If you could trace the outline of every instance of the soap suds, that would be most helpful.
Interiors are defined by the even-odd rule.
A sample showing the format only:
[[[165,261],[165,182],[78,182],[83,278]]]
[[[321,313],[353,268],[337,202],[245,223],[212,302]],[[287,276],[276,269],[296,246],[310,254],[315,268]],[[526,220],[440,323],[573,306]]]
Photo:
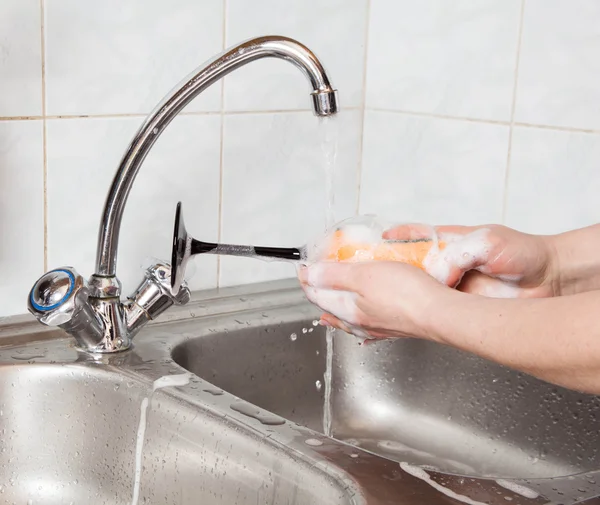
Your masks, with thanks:
[[[462,272],[479,266],[488,260],[491,245],[487,238],[490,230],[483,228],[466,235],[446,234],[440,234],[439,240],[446,243],[445,249],[432,248],[424,260],[424,266],[427,273],[443,284],[456,284],[462,277]],[[457,279],[452,279],[452,274],[457,275],[456,269],[461,271]]]
[[[529,499],[535,499],[539,497],[539,493],[525,486],[503,479],[499,479],[495,481],[499,485],[517,494]]]
[[[420,479],[430,485],[435,489],[448,497],[469,505],[485,505],[484,503],[472,499],[464,495],[460,495],[452,490],[447,488],[432,480],[428,473],[420,467],[414,466],[404,462],[400,462],[401,469],[412,476]]]
[[[335,315],[339,319],[351,325],[357,324],[357,317],[358,309],[356,303],[357,294],[351,292],[327,289],[321,289],[310,286],[305,288],[307,298],[325,312]]]

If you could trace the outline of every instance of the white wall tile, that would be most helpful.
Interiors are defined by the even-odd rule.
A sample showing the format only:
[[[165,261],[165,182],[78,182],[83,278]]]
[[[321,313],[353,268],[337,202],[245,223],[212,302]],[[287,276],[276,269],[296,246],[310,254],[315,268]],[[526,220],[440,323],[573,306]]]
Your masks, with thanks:
[[[222,50],[223,0],[174,0],[167,3],[157,0],[82,2],[78,0],[59,0],[46,3],[46,54],[47,110],[50,115],[86,114],[147,113],[182,79],[198,66]],[[220,85],[215,85],[189,106],[191,110],[220,110]]]
[[[220,116],[181,116],[175,120],[158,141],[141,168],[132,190],[123,218],[118,261],[118,275],[123,284],[125,295],[130,292],[142,278],[141,266],[152,257],[170,261],[175,206],[178,199],[183,202],[185,219],[190,232],[206,239],[216,239],[218,224]],[[107,191],[119,161],[131,137],[142,121],[138,118],[120,119],[81,119],[48,121],[48,237],[49,268],[65,265],[73,266],[86,277],[93,273],[99,221]],[[189,285],[194,289],[207,288],[216,286],[216,257],[204,257],[197,261],[197,272]]]
[[[41,10],[39,0],[1,0],[0,5],[0,117],[42,115],[42,71],[41,48]]]
[[[43,175],[42,121],[8,121],[0,123],[0,237],[0,270],[2,278],[0,285],[0,316],[27,313],[27,295],[35,280],[43,273],[44,261]]]
[[[335,175],[335,221],[354,215],[357,198],[357,172],[359,160],[360,128],[360,111],[348,111],[340,114],[338,121],[321,124],[309,112],[231,115],[226,117],[225,128],[222,233],[222,240],[229,243],[291,247],[304,245],[323,231],[325,224],[326,192],[324,156],[321,139],[326,135],[324,127],[338,128],[338,152]],[[234,285],[292,277],[296,274],[291,264],[260,261],[253,259],[222,257],[221,262],[220,286]]]
[[[510,120],[517,47],[521,0],[453,0],[372,0],[367,72],[367,103],[369,107],[497,120]]]
[[[517,97],[516,120],[527,123],[581,128],[600,129],[600,43],[600,3],[596,0],[526,0]]]
[[[433,224],[478,224],[501,221],[502,213],[504,182],[508,143],[508,127],[457,120],[417,117],[403,114],[369,111],[366,116],[364,136],[364,148],[360,197],[360,212],[376,214],[396,222],[421,222]]]
[[[252,37],[267,35],[283,35],[297,39],[317,54],[330,74],[332,82],[338,88],[342,107],[361,106],[365,53],[367,0],[255,0],[251,2],[244,0],[227,0],[227,45],[231,46]],[[225,89],[225,110],[273,110],[306,109],[311,106],[309,94],[310,88],[304,76],[288,62],[270,59],[265,61],[258,61],[236,71],[226,78]]]
[[[581,227],[600,222],[600,207],[599,203],[600,187],[600,135],[596,135],[529,128],[516,128],[513,134],[507,205],[507,225],[531,233],[551,234]]]

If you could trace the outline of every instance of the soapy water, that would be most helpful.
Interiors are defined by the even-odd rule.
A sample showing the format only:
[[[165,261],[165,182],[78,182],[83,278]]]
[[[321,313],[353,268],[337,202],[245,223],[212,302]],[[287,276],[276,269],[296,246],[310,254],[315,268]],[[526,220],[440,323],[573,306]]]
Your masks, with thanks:
[[[502,487],[511,491],[514,493],[529,499],[535,499],[539,497],[539,493],[525,486],[503,479],[499,479],[495,482]]]
[[[464,495],[459,494],[452,490],[434,481],[427,472],[423,468],[409,464],[410,463],[400,462],[400,468],[410,475],[419,479],[420,479],[428,484],[438,491],[450,498],[469,505],[486,505],[482,502],[474,500]]]
[[[384,452],[390,459],[400,462],[405,460],[403,458],[410,459],[413,463],[418,461],[418,466],[424,469],[437,470],[440,465],[447,471],[464,475],[471,475],[476,474],[476,470],[472,467],[464,463],[451,459],[413,448],[397,441],[383,440],[371,441],[373,440],[360,440],[360,447],[366,450],[376,453]]]
[[[141,404],[140,420],[136,439],[135,462],[135,467],[133,493],[131,505],[137,505],[139,500],[140,487],[142,471],[142,458],[144,441],[146,428],[147,412],[150,400],[155,391],[161,388],[187,385],[190,381],[191,375],[190,373],[164,376],[154,381],[150,395],[144,398]]]

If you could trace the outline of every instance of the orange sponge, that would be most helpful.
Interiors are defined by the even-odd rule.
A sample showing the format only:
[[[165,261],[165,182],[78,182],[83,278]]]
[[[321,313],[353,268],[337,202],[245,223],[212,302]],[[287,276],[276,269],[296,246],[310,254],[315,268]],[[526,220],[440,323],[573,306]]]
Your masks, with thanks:
[[[375,260],[380,261],[400,261],[424,269],[423,263],[427,255],[436,243],[431,239],[403,240],[382,240],[377,243],[370,243],[354,240],[345,233],[343,229],[338,229],[332,234],[324,255],[326,260],[342,262],[359,262]],[[444,248],[446,244],[438,241],[437,245],[440,250]]]

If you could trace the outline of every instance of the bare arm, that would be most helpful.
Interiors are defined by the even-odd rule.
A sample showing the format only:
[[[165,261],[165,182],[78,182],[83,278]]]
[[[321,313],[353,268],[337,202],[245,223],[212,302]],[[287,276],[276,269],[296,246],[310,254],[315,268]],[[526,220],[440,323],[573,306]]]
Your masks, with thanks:
[[[565,387],[600,395],[600,291],[584,293],[562,297],[520,300],[483,298],[446,289],[441,295],[435,316],[430,318],[428,335],[430,339],[467,351]]]
[[[416,337],[434,341],[458,348],[562,386],[600,395],[600,291],[596,291],[550,298],[509,299],[491,298],[465,293],[446,287],[418,269],[401,263],[370,262],[361,264],[323,263],[312,266],[301,272],[301,280],[309,299],[323,310],[322,322],[355,334],[372,338]]]
[[[600,289],[600,224],[544,238],[546,239],[552,250],[553,266],[555,291],[560,295],[567,295]]]

